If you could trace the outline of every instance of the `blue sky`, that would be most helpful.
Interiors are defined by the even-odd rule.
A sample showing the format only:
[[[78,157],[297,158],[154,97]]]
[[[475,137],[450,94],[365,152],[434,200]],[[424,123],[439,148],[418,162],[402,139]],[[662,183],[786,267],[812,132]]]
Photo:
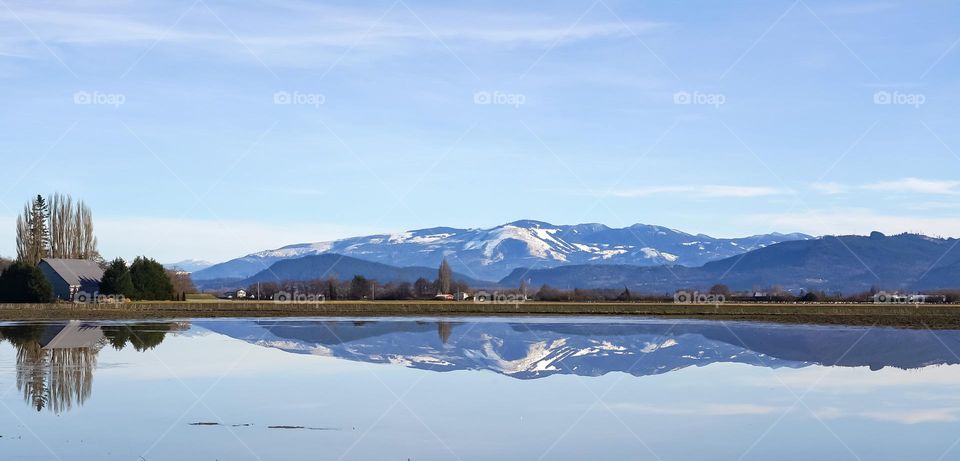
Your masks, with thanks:
[[[596,221],[617,227],[642,222],[720,236],[799,231],[817,234],[915,231],[960,237],[960,152],[958,71],[960,67],[960,6],[954,2],[698,1],[691,2],[563,1],[545,3],[396,1],[345,2],[91,1],[70,2],[0,1],[0,79],[5,102],[0,107],[0,156],[6,175],[0,190],[0,254],[12,255],[14,216],[31,195],[67,191],[93,207],[102,253],[108,257],[145,253],[166,261],[190,258],[218,260],[285,244],[434,226],[485,227],[524,218],[567,224]]]

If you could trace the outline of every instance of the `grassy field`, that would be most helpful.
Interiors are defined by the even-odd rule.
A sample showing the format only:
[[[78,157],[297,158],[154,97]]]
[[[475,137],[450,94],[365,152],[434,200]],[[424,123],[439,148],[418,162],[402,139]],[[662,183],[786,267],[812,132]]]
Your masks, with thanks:
[[[119,304],[0,304],[0,320],[65,319],[116,319],[237,317],[396,316],[450,316],[523,315],[546,316],[550,315],[645,316],[726,320],[748,320],[796,323],[897,326],[921,328],[960,328],[960,305],[805,304],[740,304],[728,303],[719,305],[640,303],[564,303],[530,302],[508,304],[430,301],[342,301],[318,303],[284,303],[231,301],[200,299],[183,302],[130,302]]]

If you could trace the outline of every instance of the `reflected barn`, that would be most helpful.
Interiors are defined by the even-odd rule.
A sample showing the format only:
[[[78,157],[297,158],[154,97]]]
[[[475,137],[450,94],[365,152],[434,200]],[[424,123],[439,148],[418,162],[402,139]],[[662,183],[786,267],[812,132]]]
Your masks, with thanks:
[[[71,321],[34,325],[0,325],[0,340],[6,339],[16,350],[16,384],[26,402],[38,411],[45,409],[57,414],[71,410],[75,406],[81,405],[92,395],[93,375],[97,365],[97,357],[103,347],[109,344],[120,351],[128,342],[138,351],[144,351],[155,347],[162,342],[165,333],[173,328],[172,324],[99,325],[87,322]]]

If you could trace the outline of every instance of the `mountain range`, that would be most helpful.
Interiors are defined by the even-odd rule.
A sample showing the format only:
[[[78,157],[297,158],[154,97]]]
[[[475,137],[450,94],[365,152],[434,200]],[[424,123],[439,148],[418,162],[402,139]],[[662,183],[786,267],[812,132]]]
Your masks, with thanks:
[[[453,270],[478,280],[499,280],[519,268],[543,269],[569,265],[698,266],[782,242],[811,239],[809,235],[775,233],[728,239],[688,233],[660,226],[639,224],[623,228],[613,228],[600,224],[556,225],[540,221],[522,220],[487,229],[463,229],[444,227],[416,230],[395,234],[379,234],[325,242],[297,244],[251,254],[195,271],[192,278],[197,281],[219,279],[239,280],[249,278],[280,261],[322,254],[336,254],[399,267],[437,267],[443,258],[447,258]]]
[[[777,285],[794,292],[802,289],[849,293],[864,291],[874,287],[886,290],[925,290],[960,287],[960,240],[935,238],[914,234],[888,236],[875,232],[868,236],[826,236],[815,239],[785,242],[746,252],[741,255],[707,263],[700,267],[661,266],[657,267],[572,265],[548,269],[518,269],[499,283],[504,286],[518,286],[522,278],[531,286],[549,285],[558,288],[597,288],[626,287],[638,292],[672,292],[679,289],[705,289],[716,283],[723,283],[735,290],[761,289]]]

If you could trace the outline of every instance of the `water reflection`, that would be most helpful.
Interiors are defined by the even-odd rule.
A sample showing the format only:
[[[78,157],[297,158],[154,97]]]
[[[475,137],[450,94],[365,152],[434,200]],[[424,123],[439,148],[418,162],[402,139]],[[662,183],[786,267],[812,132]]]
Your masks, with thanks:
[[[591,321],[548,320],[511,321],[501,320],[455,321],[348,321],[326,320],[284,321],[267,320],[201,321],[196,323],[207,329],[256,344],[295,353],[322,355],[372,363],[389,363],[434,371],[487,370],[521,379],[536,379],[558,374],[598,376],[613,372],[623,372],[638,376],[662,374],[688,367],[728,362],[775,368],[782,367],[800,368],[815,365],[827,366],[912,369],[935,365],[960,363],[960,358],[952,351],[960,351],[960,331],[938,331],[883,328],[763,324],[703,321],[629,320],[620,319]]]
[[[171,323],[119,324],[100,324],[75,321],[38,324],[14,324],[0,326],[0,341],[6,340],[16,349],[16,384],[25,401],[39,412],[45,409],[58,414],[83,404],[91,396],[94,370],[97,366],[97,357],[103,347],[109,345],[121,351],[128,343],[138,351],[146,351],[159,345],[167,332],[182,325]]]
[[[740,363],[769,368],[802,368],[814,365],[824,366],[915,369],[929,366],[960,363],[960,331],[939,331],[880,328],[653,320],[617,319],[583,320],[556,319],[360,320],[326,319],[311,320],[233,319],[164,323],[82,322],[78,321],[31,324],[19,323],[0,326],[0,337],[16,349],[16,386],[31,407],[59,414],[83,404],[91,395],[98,356],[105,347],[122,350],[128,346],[141,353],[160,346],[168,332],[193,328],[296,354],[311,354],[358,362],[396,365],[437,372],[480,370],[526,380],[561,374],[598,377],[616,371],[640,377],[664,374],[690,367],[702,367],[716,363]]]
[[[187,323],[76,322],[0,324],[0,391],[18,387],[27,405],[12,390],[0,404],[1,459],[126,460],[136,459],[327,460],[408,459],[425,460],[537,459],[570,461],[588,458],[693,461],[705,458],[755,460],[857,459],[887,461],[906,459],[955,459],[960,416],[960,379],[959,332],[629,318],[506,318],[235,319],[197,320]]]

